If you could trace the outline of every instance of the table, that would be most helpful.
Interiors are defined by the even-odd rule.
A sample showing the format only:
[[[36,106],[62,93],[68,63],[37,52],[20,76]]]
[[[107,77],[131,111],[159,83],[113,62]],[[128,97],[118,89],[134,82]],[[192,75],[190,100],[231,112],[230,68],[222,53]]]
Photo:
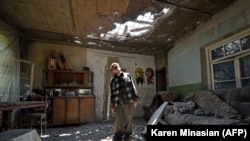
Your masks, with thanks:
[[[41,139],[36,131],[37,130],[31,129],[10,129],[12,130],[5,131],[0,133],[0,140],[3,141],[41,141]]]
[[[0,102],[0,111],[2,111],[2,123],[1,127],[0,132],[3,131],[5,131],[9,129],[9,125],[11,124],[11,116],[12,110],[17,109],[22,109],[35,107],[39,107],[46,106],[47,102],[45,101],[22,101],[20,102]]]

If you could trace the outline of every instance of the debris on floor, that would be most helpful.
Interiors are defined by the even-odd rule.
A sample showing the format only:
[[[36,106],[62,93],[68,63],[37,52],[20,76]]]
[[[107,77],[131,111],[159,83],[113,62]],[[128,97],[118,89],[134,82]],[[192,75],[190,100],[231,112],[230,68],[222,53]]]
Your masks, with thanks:
[[[109,120],[107,121],[103,121],[85,124],[77,126],[58,127],[48,128],[46,129],[44,134],[42,136],[42,141],[111,141],[114,134],[114,122],[113,120]],[[144,118],[135,118],[133,121],[133,133],[132,135],[133,141],[145,141],[145,140],[142,134],[141,134],[145,127],[147,123],[142,119]]]

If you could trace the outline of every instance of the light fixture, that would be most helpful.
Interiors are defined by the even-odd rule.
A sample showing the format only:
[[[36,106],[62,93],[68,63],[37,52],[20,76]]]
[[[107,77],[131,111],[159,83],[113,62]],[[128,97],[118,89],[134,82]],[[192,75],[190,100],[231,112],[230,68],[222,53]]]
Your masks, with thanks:
[[[96,45],[96,43],[94,42],[87,42],[88,45]]]
[[[79,37],[77,36],[75,36],[74,39],[74,43],[81,44],[83,43],[81,42]]]
[[[81,44],[83,43],[79,40],[74,40],[74,43]]]

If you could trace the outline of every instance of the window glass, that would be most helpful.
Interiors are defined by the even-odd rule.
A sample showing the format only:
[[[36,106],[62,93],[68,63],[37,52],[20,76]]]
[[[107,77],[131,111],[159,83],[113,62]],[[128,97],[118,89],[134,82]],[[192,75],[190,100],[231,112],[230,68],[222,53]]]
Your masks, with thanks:
[[[214,78],[215,82],[218,81],[231,80],[235,79],[235,74],[234,65],[233,61],[229,61],[231,62],[227,62],[216,64],[213,65],[214,74]]]
[[[236,84],[235,81],[231,81],[229,82],[216,82],[214,85],[215,89],[223,89],[232,88],[236,88]]]
[[[224,50],[223,46],[220,47],[213,50],[212,51],[212,60],[220,58],[224,56]]]
[[[240,65],[241,78],[242,77],[250,77],[250,55],[247,56],[239,59]]]
[[[233,54],[240,51],[240,40],[236,40],[234,41],[229,43],[224,46],[225,48],[225,54],[228,55]]]
[[[248,36],[247,36],[241,39],[242,45],[242,50],[244,50],[250,48],[250,35]]]
[[[241,86],[243,87],[250,86],[250,78],[246,78],[248,79],[242,79],[241,82]]]
[[[239,59],[240,64],[240,68],[241,82],[242,87],[249,86],[250,86],[250,55],[243,57]]]

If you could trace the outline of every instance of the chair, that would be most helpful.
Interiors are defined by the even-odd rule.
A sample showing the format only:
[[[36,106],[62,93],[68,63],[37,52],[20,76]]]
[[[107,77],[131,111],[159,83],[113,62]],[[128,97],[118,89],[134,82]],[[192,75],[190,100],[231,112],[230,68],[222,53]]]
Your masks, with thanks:
[[[48,104],[46,104],[45,103],[44,107],[31,108],[24,110],[26,111],[21,111],[20,122],[20,128],[25,128],[23,127],[32,128],[39,128],[40,130],[40,136],[42,136],[43,132],[46,130],[47,126],[47,110]],[[40,96],[39,96],[32,97],[31,101],[46,101],[46,103],[47,103],[47,97],[43,98],[45,97]]]

